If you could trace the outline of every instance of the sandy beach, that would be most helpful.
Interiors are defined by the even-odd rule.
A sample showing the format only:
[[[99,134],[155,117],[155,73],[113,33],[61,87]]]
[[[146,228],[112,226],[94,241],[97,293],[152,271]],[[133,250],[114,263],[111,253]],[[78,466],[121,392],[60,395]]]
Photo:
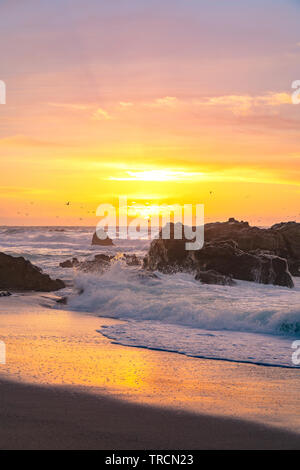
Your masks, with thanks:
[[[0,337],[6,343],[7,363],[1,366],[1,418],[0,445],[1,449],[16,448],[38,448],[159,449],[300,448],[300,419],[296,411],[299,407],[299,373],[294,370],[192,358],[172,353],[125,347],[112,343],[96,331],[100,325],[108,325],[118,321],[54,309],[54,295],[16,295],[10,298],[2,298]]]
[[[1,404],[0,411],[0,449],[101,449],[106,450],[175,449],[300,449],[300,435],[244,421],[200,415],[185,412],[128,403],[103,396],[96,396],[53,387],[41,387],[0,381]]]
[[[0,92],[0,449],[103,449],[107,450],[300,449],[300,142],[299,1],[259,1],[105,0],[30,0],[26,2],[0,2],[1,71]]]

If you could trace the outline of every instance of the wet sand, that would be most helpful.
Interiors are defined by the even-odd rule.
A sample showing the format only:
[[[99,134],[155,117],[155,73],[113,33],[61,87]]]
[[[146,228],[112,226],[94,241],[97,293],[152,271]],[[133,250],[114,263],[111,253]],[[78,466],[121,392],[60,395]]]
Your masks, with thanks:
[[[49,387],[42,387],[0,381],[0,449],[101,449],[106,450],[173,449],[300,449],[300,435],[265,427],[261,425],[230,419],[197,415],[185,412],[134,404],[111,399],[107,397],[95,396],[79,392]]]
[[[1,410],[0,414],[1,448],[101,448],[106,449],[197,448],[299,448],[300,424],[299,371],[294,370],[191,358],[171,353],[119,346],[112,343],[96,331],[102,325],[117,321],[45,307],[54,304],[50,296],[1,298],[0,339],[6,342],[7,363],[0,365]]]

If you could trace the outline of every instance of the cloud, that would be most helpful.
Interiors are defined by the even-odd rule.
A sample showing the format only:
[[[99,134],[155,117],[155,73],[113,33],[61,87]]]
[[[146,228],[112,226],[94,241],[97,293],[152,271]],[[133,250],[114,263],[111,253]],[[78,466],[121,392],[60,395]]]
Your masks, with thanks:
[[[134,106],[133,105],[133,103],[131,102],[125,102],[121,101],[120,103],[119,101],[119,105],[123,108],[126,108]]]
[[[259,108],[266,107],[277,107],[281,105],[288,104],[292,103],[291,95],[285,92],[269,92],[264,95],[250,96],[252,95],[227,95],[212,97],[206,97],[196,103],[201,106],[222,107],[230,109],[233,113],[239,115],[243,115],[251,113]]]
[[[133,171],[129,170],[125,172],[125,175],[117,177],[109,177],[108,180],[113,181],[151,181],[155,182],[160,181],[160,182],[167,181],[188,181],[196,179],[200,179],[205,174],[202,172],[194,172],[178,170],[154,169],[141,171],[142,170]]]
[[[92,118],[96,120],[100,120],[105,119],[103,120],[108,120],[112,119],[111,115],[105,110],[101,108],[99,108],[93,113]]]
[[[39,147],[60,146],[65,145],[60,143],[40,140],[29,136],[21,135],[15,135],[13,136],[7,137],[0,139],[0,146],[7,147],[14,147],[18,146],[25,147]]]
[[[151,102],[145,103],[146,106],[153,107],[173,107],[177,104],[179,100],[175,97],[171,96],[167,96],[160,98],[156,98],[155,100]]]
[[[63,108],[73,110],[77,110],[81,111],[90,109],[92,107],[84,104],[64,103],[48,102],[50,103],[47,103],[49,106]]]

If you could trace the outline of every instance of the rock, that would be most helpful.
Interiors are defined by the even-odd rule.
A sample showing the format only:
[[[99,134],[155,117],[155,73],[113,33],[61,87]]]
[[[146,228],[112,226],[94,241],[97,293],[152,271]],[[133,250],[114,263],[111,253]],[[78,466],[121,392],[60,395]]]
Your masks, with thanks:
[[[0,288],[9,289],[26,290],[43,291],[47,292],[61,289],[65,287],[64,282],[58,279],[55,280],[51,279],[49,275],[42,273],[41,269],[34,265],[28,260],[26,260],[22,257],[14,257],[0,252]]]
[[[92,245],[109,246],[114,246],[114,244],[112,240],[111,240],[107,234],[106,233],[106,238],[104,239],[99,238],[96,231],[93,235],[92,241]],[[98,229],[98,233],[100,234],[101,233]],[[103,231],[102,231],[103,233],[105,232]]]
[[[148,254],[144,260],[144,268],[151,270],[158,270],[166,273],[170,273],[178,271],[187,271],[191,272],[208,271],[212,270],[224,276],[229,276],[237,279],[267,284],[272,284],[293,287],[293,282],[289,272],[286,259],[271,254],[261,253],[254,254],[241,250],[235,240],[218,240],[205,243],[202,249],[194,251],[189,251],[185,250],[185,239],[180,240],[159,238],[152,241]],[[233,222],[232,225],[239,225],[240,223]],[[243,229],[240,225],[238,230]]]
[[[60,263],[59,266],[65,268],[70,268],[74,267],[80,270],[87,272],[99,272],[101,273],[110,266],[110,263],[112,260],[117,261],[121,261],[125,262],[129,266],[137,266],[141,265],[140,259],[134,254],[127,254],[119,253],[115,255],[96,254],[92,260],[78,261],[77,257]]]
[[[161,238],[161,233],[159,234],[159,238],[155,239],[151,242],[147,256],[143,259],[143,267],[152,271],[157,270],[166,273],[171,273],[182,270],[186,270],[189,271],[194,269],[194,267],[188,252],[185,248],[185,238],[178,240],[172,238],[175,230],[171,230],[171,239],[165,239]]]
[[[98,254],[94,256],[94,260],[98,262],[110,262],[113,257],[113,256],[106,255],[104,254]]]
[[[205,242],[224,240],[225,241],[230,239],[235,241],[240,249],[247,252],[253,252],[259,250],[287,259],[290,272],[295,276],[300,276],[300,224],[295,222],[283,222],[274,225],[270,228],[264,229],[249,226],[248,222],[241,222],[237,221],[232,217],[226,222],[209,223],[205,225]]]
[[[62,297],[55,301],[58,303],[61,304],[66,305],[67,303],[68,298],[65,296],[66,297]]]
[[[137,266],[141,265],[141,262],[139,258],[134,254],[123,254],[125,261],[128,266]]]
[[[300,276],[300,223],[292,222],[283,222],[273,225],[270,229],[274,231],[283,239],[285,245],[281,255],[287,258],[290,271],[294,276]]]
[[[65,267],[74,267],[82,271],[87,272],[99,272],[101,273],[110,266],[110,261],[115,257],[103,254],[96,254],[92,260],[78,261],[77,257],[72,259],[73,260],[68,260],[63,263],[60,263],[60,266]]]
[[[245,252],[239,249],[232,240],[227,242],[216,242],[206,243],[202,249],[191,253],[191,257],[195,265],[206,270],[214,270],[223,275],[230,276],[237,279],[256,282],[266,284],[271,284],[292,287],[294,286],[291,275],[289,273],[286,259],[274,255],[264,254],[253,254]]]
[[[195,279],[200,281],[205,284],[230,285],[229,286],[235,285],[236,283],[230,276],[226,276],[219,273],[213,270],[209,270],[207,271],[200,271],[196,274]]]
[[[65,268],[70,268],[78,266],[79,262],[77,258],[73,257],[75,258],[72,258],[72,260],[67,260],[63,262],[60,263],[59,266]]]
[[[0,293],[0,297],[5,297],[13,295],[8,291],[1,291]]]

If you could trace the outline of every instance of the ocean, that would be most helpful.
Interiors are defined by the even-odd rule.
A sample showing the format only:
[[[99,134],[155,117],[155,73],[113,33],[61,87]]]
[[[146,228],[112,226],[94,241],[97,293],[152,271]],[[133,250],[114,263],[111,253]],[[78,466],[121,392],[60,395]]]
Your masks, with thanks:
[[[88,273],[59,267],[59,263],[74,256],[81,260],[88,259],[99,253],[113,254],[128,253],[143,257],[147,252],[150,243],[148,239],[132,240],[116,240],[116,246],[110,247],[90,246],[94,227],[0,227],[0,251],[15,256],[23,256],[52,276],[67,281],[67,287],[57,294],[68,297],[68,303],[55,308],[67,309],[95,316],[122,319],[121,323],[104,327],[99,317],[99,333],[122,345],[160,350],[209,359],[252,363],[264,366],[299,367],[292,358],[296,350],[291,346],[300,336],[300,278],[294,279],[295,285],[293,289],[277,286],[240,281],[234,286],[204,285],[195,280],[191,274],[183,273],[168,275],[157,272],[155,277],[142,275],[139,267],[130,267],[118,258],[104,274]],[[77,293],[83,289],[83,294]]]

